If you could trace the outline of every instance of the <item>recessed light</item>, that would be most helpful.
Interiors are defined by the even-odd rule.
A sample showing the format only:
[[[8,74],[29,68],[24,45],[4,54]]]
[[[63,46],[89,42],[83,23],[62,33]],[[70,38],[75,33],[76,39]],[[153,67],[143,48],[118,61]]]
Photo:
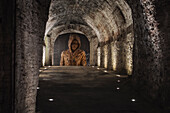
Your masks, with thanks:
[[[104,72],[109,72],[106,70],[104,70]]]
[[[118,77],[120,77],[120,75],[115,75]]]
[[[117,82],[120,82],[120,80],[117,80]]]
[[[41,87],[37,87],[37,90],[41,89],[39,88]]]
[[[135,99],[131,99],[132,103],[133,102],[137,101]]]
[[[54,99],[49,99],[50,102],[54,101]]]
[[[118,90],[121,88],[117,87],[117,91]]]

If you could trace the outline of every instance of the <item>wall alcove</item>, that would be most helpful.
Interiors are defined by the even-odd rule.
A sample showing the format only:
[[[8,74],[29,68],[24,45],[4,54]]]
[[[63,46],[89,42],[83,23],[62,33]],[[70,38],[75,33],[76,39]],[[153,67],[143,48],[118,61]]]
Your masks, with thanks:
[[[54,58],[53,56],[54,60],[53,58],[54,64],[54,66],[59,66],[60,64],[61,52],[68,49],[68,43],[69,37],[71,33],[69,33],[65,34],[59,35],[55,41],[54,46]],[[85,35],[76,33],[78,35],[79,35],[81,42],[81,48],[79,48],[83,50],[87,53],[86,54],[87,65],[89,65],[90,53],[90,45],[88,40],[86,36]]]

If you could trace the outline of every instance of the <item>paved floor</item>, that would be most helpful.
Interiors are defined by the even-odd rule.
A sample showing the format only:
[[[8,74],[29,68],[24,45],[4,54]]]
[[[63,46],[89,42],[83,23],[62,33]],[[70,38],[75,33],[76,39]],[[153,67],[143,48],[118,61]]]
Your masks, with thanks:
[[[47,69],[41,67],[42,72],[40,73],[40,77],[38,90],[37,103],[37,113],[162,113],[162,111],[153,105],[149,104],[148,101],[140,97],[138,93],[133,90],[130,86],[128,80],[129,78],[125,75],[120,76],[112,73],[113,72],[107,72],[103,69],[97,69],[97,67],[60,67],[54,66],[56,67],[47,67]]]

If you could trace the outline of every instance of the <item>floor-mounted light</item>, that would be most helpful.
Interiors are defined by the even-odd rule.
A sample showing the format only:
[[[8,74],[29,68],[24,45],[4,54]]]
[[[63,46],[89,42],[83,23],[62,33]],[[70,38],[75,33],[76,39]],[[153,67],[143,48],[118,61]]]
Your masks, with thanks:
[[[109,72],[106,70],[104,70],[104,72]]]
[[[117,87],[117,91],[118,90],[121,88]]]
[[[55,100],[53,99],[49,99],[50,102],[53,102]]]
[[[132,103],[133,102],[137,101],[135,99],[131,99]]]
[[[42,70],[39,70],[39,72],[42,72]]]
[[[115,75],[118,77],[120,77],[120,75]]]

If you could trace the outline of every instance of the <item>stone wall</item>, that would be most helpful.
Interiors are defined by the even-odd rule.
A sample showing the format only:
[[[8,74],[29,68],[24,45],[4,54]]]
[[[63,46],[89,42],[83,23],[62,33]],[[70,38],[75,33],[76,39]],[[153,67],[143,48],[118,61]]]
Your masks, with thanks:
[[[65,32],[70,32],[75,31],[82,32],[85,30],[84,34],[88,34],[89,38],[96,37],[100,43],[93,44],[95,48],[94,51],[97,51],[96,58],[93,56],[94,59],[93,64],[95,64],[95,58],[99,67],[111,67],[115,72],[131,74],[132,68],[133,68],[133,78],[135,85],[139,91],[143,92],[143,95],[149,95],[160,104],[164,105],[168,105],[170,99],[169,94],[170,96],[170,76],[169,78],[170,70],[170,46],[169,33],[170,29],[169,4],[169,0],[136,0],[134,3],[134,0],[107,0],[107,2],[102,0],[94,0],[89,2],[85,1],[80,1],[76,4],[70,1],[66,3],[62,1],[56,1],[56,4],[52,4],[50,11],[50,19],[57,20],[50,24],[50,29],[55,28],[59,25],[60,26],[57,33]],[[16,20],[14,21],[14,1],[4,0],[0,0],[0,49],[1,53],[0,66],[0,112],[12,112],[13,95],[14,79],[14,60],[16,69],[15,78],[15,97],[16,113],[35,113],[36,89],[38,82],[39,69],[42,59],[42,50],[45,27],[45,24],[47,20],[50,0],[16,0]],[[14,57],[15,45],[15,36],[14,29],[15,21],[16,21],[16,62]],[[133,51],[133,61],[130,56],[132,55],[132,49]],[[62,4],[68,8],[55,6],[62,6]],[[88,9],[85,4],[89,4]],[[78,4],[82,4],[80,8]],[[133,37],[134,39],[134,46],[133,43]],[[112,64],[109,64],[110,60]],[[134,37],[133,34],[133,29],[134,31]],[[130,9],[128,6],[129,3]]]
[[[90,44],[90,65],[95,66],[97,66],[97,51],[98,41],[97,37],[93,37],[92,39],[91,37]]]
[[[37,90],[39,70],[40,66],[41,66],[42,56],[43,41],[45,30],[45,24],[47,20],[48,14],[48,10],[50,1],[48,0],[40,0],[42,1],[36,0],[17,0],[16,3],[16,70],[15,85],[16,83],[15,90],[15,113],[35,113],[35,107]]]
[[[159,35],[161,41],[162,53],[163,59],[162,57],[161,68],[160,67],[161,71],[159,78],[160,76],[161,80],[162,78],[160,87],[159,92],[161,92],[161,99],[164,103],[165,101],[164,105],[170,105],[170,73],[170,18],[169,13],[170,15],[170,10],[169,5],[170,7],[170,1],[168,0],[160,0],[162,1],[155,0],[155,8],[156,12],[155,14],[155,18],[158,23]]]
[[[168,102],[169,96],[169,90],[168,90],[170,86],[168,83],[169,83],[169,74],[168,76],[169,70],[169,45],[166,43],[169,43],[168,35],[169,27],[168,28],[169,22],[169,16],[166,15],[169,11],[169,1],[167,0],[160,1],[156,0],[143,0],[134,2],[133,0],[129,0],[131,1],[126,1],[129,3],[133,13],[134,25],[134,54],[134,69],[133,73],[135,84],[135,86],[138,86],[138,90],[144,94],[142,95],[148,95],[154,99],[158,105],[169,105],[164,103]]]
[[[110,69],[117,73],[121,74],[125,74],[132,75],[133,65],[133,60],[132,58],[134,37],[133,34],[133,30],[130,31],[132,32],[124,32],[117,38],[110,42],[105,43],[101,43],[98,48],[98,57],[100,57],[100,60],[98,60],[98,66],[103,67],[110,70]],[[126,28],[125,30],[127,31]]]

